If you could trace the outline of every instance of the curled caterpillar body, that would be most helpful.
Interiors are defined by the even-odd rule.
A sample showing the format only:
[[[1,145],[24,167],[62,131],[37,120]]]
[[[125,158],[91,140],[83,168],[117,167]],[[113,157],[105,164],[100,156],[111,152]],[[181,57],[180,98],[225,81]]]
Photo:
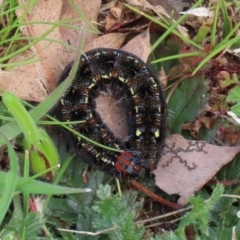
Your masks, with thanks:
[[[152,73],[141,59],[134,55],[120,50],[100,48],[90,51],[82,55],[77,72],[70,87],[62,97],[52,111],[56,118],[61,121],[74,121],[85,120],[85,124],[73,124],[73,129],[95,141],[110,147],[121,150],[121,152],[113,152],[99,147],[83,139],[72,134],[74,141],[74,151],[79,157],[91,165],[100,169],[116,177],[136,178],[146,170],[153,170],[158,162],[166,135],[166,115],[167,109],[161,85],[159,79]],[[122,142],[116,137],[102,121],[100,115],[97,113],[95,100],[99,95],[101,91],[106,91],[111,88],[112,93],[119,99],[121,99],[121,104],[127,115],[128,129],[129,135],[131,136],[127,142]],[[73,66],[71,62],[64,71],[59,81],[59,84],[65,80]]]

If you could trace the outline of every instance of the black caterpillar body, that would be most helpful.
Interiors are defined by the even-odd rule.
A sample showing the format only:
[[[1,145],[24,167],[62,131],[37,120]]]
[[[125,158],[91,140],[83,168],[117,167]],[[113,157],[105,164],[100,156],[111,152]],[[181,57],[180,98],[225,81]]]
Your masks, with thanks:
[[[110,147],[121,150],[119,153],[107,150],[97,146],[73,134],[74,150],[77,156],[91,165],[116,177],[126,177],[132,179],[136,178],[143,173],[146,169],[151,171],[155,168],[162,149],[166,134],[166,115],[167,109],[161,85],[158,78],[152,73],[141,59],[130,53],[119,50],[99,48],[88,52],[82,55],[77,72],[71,86],[62,97],[57,104],[53,111],[56,118],[61,121],[72,121],[85,120],[85,124],[73,124],[72,128],[78,132],[97,142]],[[121,100],[121,104],[126,113],[130,139],[126,142],[122,142],[116,137],[102,121],[100,115],[97,113],[95,100],[99,95],[101,91],[107,91],[109,88],[115,97]],[[58,84],[66,79],[74,63],[70,63],[63,72]]]

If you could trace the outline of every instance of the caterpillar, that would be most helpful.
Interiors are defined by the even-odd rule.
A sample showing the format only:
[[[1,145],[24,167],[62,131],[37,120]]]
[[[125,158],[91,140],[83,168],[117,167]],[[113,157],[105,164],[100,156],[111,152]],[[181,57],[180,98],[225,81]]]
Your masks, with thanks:
[[[166,116],[167,108],[162,88],[159,80],[150,70],[142,60],[133,54],[120,50],[104,48],[98,48],[82,54],[76,74],[71,85],[55,106],[52,112],[55,117],[61,121],[72,121],[85,120],[84,124],[73,124],[72,128],[76,131],[101,144],[120,150],[119,152],[113,152],[97,146],[85,140],[78,136],[71,134],[74,145],[74,151],[77,156],[92,166],[97,168],[117,178],[125,178],[136,179],[147,170],[151,171],[155,168],[163,146],[166,135]],[[129,137],[128,141],[123,142],[112,133],[106,124],[102,122],[101,116],[97,112],[95,99],[100,95],[100,91],[106,92],[109,88],[116,98],[120,100],[122,107],[126,113],[127,119]],[[62,83],[68,76],[74,62],[70,62],[64,70],[59,80],[58,84]]]

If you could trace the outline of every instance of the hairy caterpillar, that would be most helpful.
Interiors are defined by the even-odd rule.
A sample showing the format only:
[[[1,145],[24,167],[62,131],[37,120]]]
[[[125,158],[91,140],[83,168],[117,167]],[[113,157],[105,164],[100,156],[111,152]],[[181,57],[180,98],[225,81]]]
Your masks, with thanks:
[[[77,72],[70,87],[61,98],[53,110],[55,117],[61,121],[70,121],[85,120],[85,124],[73,124],[72,128],[95,141],[110,147],[121,150],[117,152],[110,151],[97,146],[73,134],[71,135],[74,142],[74,151],[78,157],[91,165],[116,177],[127,177],[133,179],[137,177],[146,170],[153,170],[159,159],[166,134],[166,113],[167,109],[161,85],[159,80],[149,69],[141,59],[130,53],[119,50],[100,48],[82,54]],[[128,130],[130,137],[126,143],[119,140],[102,121],[100,115],[97,113],[95,100],[99,95],[101,91],[106,91],[110,89],[117,99],[121,99],[121,104],[127,115]],[[59,84],[65,80],[71,69],[73,63],[70,63],[65,69],[60,78]]]

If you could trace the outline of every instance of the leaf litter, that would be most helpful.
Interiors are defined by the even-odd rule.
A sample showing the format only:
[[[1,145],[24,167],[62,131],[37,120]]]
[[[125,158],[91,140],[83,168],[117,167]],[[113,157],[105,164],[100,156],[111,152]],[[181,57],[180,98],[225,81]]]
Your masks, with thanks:
[[[240,146],[232,147],[226,147],[209,144],[203,141],[186,140],[181,135],[173,134],[167,138],[165,146],[163,150],[162,156],[157,168],[154,172],[157,186],[169,194],[178,194],[180,197],[178,201],[179,205],[185,205],[188,201],[189,197],[193,195],[198,190],[202,188],[204,184],[208,182],[224,165],[233,160],[240,150]]]
[[[92,49],[100,47],[115,48],[120,48],[126,39],[127,33],[116,32],[99,35],[90,28],[86,28],[82,30],[83,25],[86,26],[82,21],[72,22],[73,29],[66,28],[62,26],[56,26],[46,37],[52,41],[39,41],[36,45],[32,46],[29,50],[10,60],[10,62],[16,62],[31,58],[37,60],[41,60],[28,65],[21,65],[8,71],[1,70],[0,75],[0,86],[1,88],[15,92],[19,97],[27,100],[41,102],[54,88],[60,75],[66,64],[75,59],[75,51],[56,42],[57,41],[63,41],[73,48],[77,47],[83,30],[88,32],[85,42],[83,51],[88,51]],[[176,193],[180,195],[179,203],[184,204],[188,203],[188,198],[198,190],[215,175],[218,170],[235,156],[239,152],[239,147],[220,147],[193,140],[188,141],[176,135],[170,135],[167,139],[163,154],[158,167],[154,172],[157,186],[170,194]],[[66,1],[58,1],[50,0],[48,1],[40,0],[28,14],[24,18],[25,22],[37,21],[42,22],[58,22],[63,18],[66,20],[72,20],[78,18],[79,16],[75,8]],[[146,61],[150,52],[151,45],[150,41],[149,26],[148,29],[139,34],[125,45],[122,49],[133,53]],[[108,110],[105,104],[101,104],[101,99],[107,100],[105,96],[97,99],[98,110],[105,121],[117,136],[122,138],[127,137],[126,123],[114,126],[116,122],[120,123],[125,116],[120,116],[118,121],[111,117],[118,114],[112,114],[112,110]],[[101,1],[89,0],[87,5],[81,1],[75,1],[75,3],[90,22],[95,23],[98,21],[98,15],[101,8]],[[41,24],[28,25],[22,29],[22,34],[29,37],[39,37],[53,26],[53,24]],[[116,6],[110,6],[112,14],[115,18],[113,25],[119,22],[123,13],[122,7]],[[186,118],[182,118],[178,123],[173,122],[176,132],[181,131],[181,123],[186,123]],[[193,114],[190,109],[184,111],[185,117],[190,111],[193,118],[199,118],[197,111],[201,106],[200,102]],[[194,151],[188,146],[198,146],[202,144],[201,151]],[[172,104],[170,99],[170,105],[174,105],[177,111],[179,111],[177,99]],[[24,11],[18,11],[17,14],[20,19]],[[164,14],[167,15],[168,11],[164,8]],[[105,19],[105,23],[109,20],[109,16]],[[109,21],[107,29],[111,29]],[[187,81],[196,81],[191,78]],[[200,92],[198,98],[204,93]],[[22,4],[27,1],[21,1]],[[162,13],[162,10],[157,13]],[[140,0],[135,6],[139,4]]]

